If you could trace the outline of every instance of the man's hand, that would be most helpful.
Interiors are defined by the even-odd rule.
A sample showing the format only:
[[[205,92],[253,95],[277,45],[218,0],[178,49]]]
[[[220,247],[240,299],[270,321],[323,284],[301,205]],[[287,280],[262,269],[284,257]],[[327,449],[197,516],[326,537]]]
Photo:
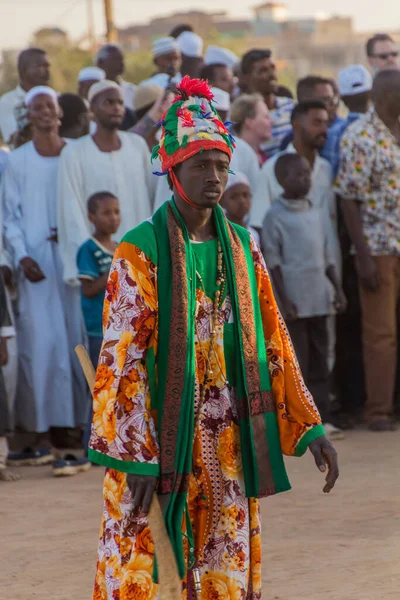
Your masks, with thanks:
[[[0,338],[0,366],[3,367],[7,365],[8,361],[7,341],[6,338],[1,337],[3,338]]]
[[[292,301],[288,300],[284,303],[284,308],[285,320],[289,322],[294,320],[298,318],[298,311],[297,307]]]
[[[51,228],[51,235],[46,239],[49,241],[53,242],[58,243],[58,232],[57,228]]]
[[[157,477],[127,474],[127,484],[131,492],[133,508],[144,514],[148,514],[151,504],[154,492],[156,488],[157,481]]]
[[[333,446],[326,436],[322,436],[310,442],[309,448],[314,457],[317,466],[322,473],[326,472],[326,466],[328,466],[328,472],[326,476],[326,483],[323,489],[323,493],[329,493],[333,488],[339,476],[339,471],[337,454]]]
[[[12,272],[10,268],[6,265],[2,265],[1,267],[0,265],[0,271],[3,278],[4,284],[9,287],[12,283]]]
[[[147,114],[156,123],[161,120],[162,117],[166,110],[168,110],[172,103],[174,99],[174,95],[170,90],[166,90],[164,94],[158,98],[152,107]]]
[[[344,313],[347,307],[347,300],[345,295],[342,289],[340,287],[335,293],[334,306],[336,310],[339,314]]]
[[[370,292],[374,292],[378,291],[380,283],[379,278],[379,274],[377,266],[374,260],[369,254],[361,258],[359,256],[356,261],[357,270],[359,275],[361,285],[365,288],[364,289]]]
[[[34,283],[42,281],[46,278],[39,265],[32,258],[28,257],[24,257],[24,258],[20,260],[20,264],[23,270],[25,276],[30,282]]]

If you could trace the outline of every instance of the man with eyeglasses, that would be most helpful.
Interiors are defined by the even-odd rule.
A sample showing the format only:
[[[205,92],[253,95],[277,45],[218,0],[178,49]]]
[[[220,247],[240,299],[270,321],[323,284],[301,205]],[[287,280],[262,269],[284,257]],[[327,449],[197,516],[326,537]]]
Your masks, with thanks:
[[[378,72],[385,69],[395,68],[399,68],[398,56],[399,58],[399,52],[393,39],[387,34],[376,34],[366,42],[366,51],[369,63],[374,73]]]

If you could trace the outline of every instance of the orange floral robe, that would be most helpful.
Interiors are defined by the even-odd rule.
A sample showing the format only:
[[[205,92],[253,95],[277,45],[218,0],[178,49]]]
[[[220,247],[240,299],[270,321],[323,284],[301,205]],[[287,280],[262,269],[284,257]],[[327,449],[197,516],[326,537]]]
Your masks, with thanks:
[[[216,240],[194,246],[200,278],[197,287],[197,312],[195,337],[196,353],[196,385],[195,410],[197,426],[193,446],[193,467],[189,485],[188,504],[195,542],[195,554],[201,574],[203,600],[254,600],[261,597],[261,529],[258,500],[245,497],[237,413],[235,409],[235,391],[229,382],[234,365],[229,350],[233,341],[232,329],[233,317],[229,294],[225,297],[219,311],[217,330],[210,362],[212,374],[206,390],[204,405],[200,406],[200,395],[210,343],[210,315],[213,309],[213,286],[216,279],[217,248]],[[151,347],[157,356],[157,266],[139,247],[123,242],[117,250],[107,288],[104,315],[104,342],[96,379],[91,449],[121,461],[128,452],[130,459],[158,471],[158,447],[155,415],[151,412],[150,397],[151,382],[146,365],[146,356]],[[133,514],[125,473],[113,468],[107,468],[104,481],[104,511],[100,535],[97,569],[93,600],[140,600],[157,598],[157,586],[152,580],[154,547],[146,518]],[[287,419],[289,407],[281,401],[279,424],[282,448],[285,454],[295,454],[297,444],[307,430],[307,421],[311,418],[318,421],[318,413],[305,388],[282,321],[279,331],[267,332],[270,310],[277,311],[264,262],[259,250],[254,243],[253,251],[260,291],[260,301],[266,325],[267,349],[285,346],[288,366],[275,361],[270,364],[271,377],[283,376],[284,367],[290,369],[288,384],[292,385],[297,397],[291,410],[296,418]]]

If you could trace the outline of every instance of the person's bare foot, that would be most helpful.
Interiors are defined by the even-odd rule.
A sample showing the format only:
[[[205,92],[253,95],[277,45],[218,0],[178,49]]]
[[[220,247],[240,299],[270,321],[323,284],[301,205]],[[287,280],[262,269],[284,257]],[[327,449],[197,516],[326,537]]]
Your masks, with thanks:
[[[17,474],[7,468],[3,469],[0,469],[0,481],[9,482],[14,482],[20,480],[20,475]]]

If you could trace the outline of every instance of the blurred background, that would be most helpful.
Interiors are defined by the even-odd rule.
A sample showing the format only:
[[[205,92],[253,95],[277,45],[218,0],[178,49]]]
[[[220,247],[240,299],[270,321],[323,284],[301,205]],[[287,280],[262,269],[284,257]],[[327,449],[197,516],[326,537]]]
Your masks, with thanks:
[[[21,48],[32,45],[47,49],[52,61],[53,87],[61,92],[75,88],[77,72],[84,66],[92,64],[92,55],[107,40],[118,41],[126,53],[126,80],[138,83],[152,74],[151,44],[154,39],[167,34],[173,26],[182,23],[191,24],[207,45],[213,43],[231,49],[239,56],[252,47],[268,47],[274,51],[280,75],[280,83],[294,90],[296,79],[313,72],[332,77],[345,65],[365,62],[364,43],[371,34],[381,31],[389,32],[396,42],[400,40],[400,21],[397,4],[391,0],[384,0],[378,4],[373,0],[291,0],[287,2],[245,3],[240,0],[203,0],[201,3],[179,0],[64,0],[1,0],[0,5],[0,94],[16,86],[17,80],[15,66],[16,56]]]

